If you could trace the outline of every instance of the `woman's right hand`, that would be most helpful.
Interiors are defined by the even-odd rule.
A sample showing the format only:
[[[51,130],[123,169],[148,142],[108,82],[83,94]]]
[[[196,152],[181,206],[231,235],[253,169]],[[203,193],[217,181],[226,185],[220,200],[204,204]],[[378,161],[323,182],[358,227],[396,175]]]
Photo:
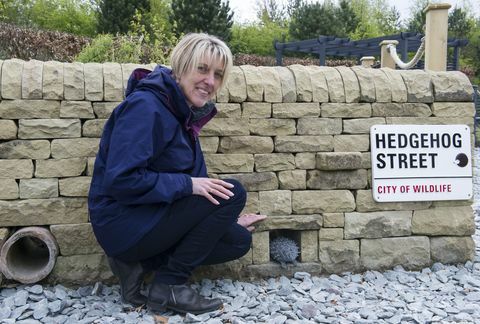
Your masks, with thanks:
[[[204,178],[196,177],[192,177],[192,194],[197,195],[203,196],[216,205],[221,204],[213,197],[214,195],[227,200],[234,195],[232,191],[228,190],[234,187],[234,185],[225,181],[218,179]]]

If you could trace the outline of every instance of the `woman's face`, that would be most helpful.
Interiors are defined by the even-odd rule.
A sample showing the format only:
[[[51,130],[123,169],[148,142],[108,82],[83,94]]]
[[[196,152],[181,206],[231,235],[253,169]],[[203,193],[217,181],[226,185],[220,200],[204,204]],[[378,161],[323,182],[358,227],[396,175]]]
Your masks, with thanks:
[[[193,71],[185,73],[180,79],[179,84],[186,98],[189,105],[195,107],[203,107],[207,102],[213,98],[222,82],[223,76],[223,62],[214,60],[200,60],[199,64],[195,67]]]

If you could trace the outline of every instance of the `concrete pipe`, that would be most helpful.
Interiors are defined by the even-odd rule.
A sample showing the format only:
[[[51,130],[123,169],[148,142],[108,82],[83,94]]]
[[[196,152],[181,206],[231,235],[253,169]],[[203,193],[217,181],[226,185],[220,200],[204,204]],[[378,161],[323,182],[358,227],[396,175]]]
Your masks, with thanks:
[[[6,278],[15,280],[22,283],[27,284],[38,282],[47,276],[52,270],[55,264],[58,253],[58,247],[55,239],[48,229],[41,227],[26,227],[17,231],[7,239],[0,251],[0,269]]]

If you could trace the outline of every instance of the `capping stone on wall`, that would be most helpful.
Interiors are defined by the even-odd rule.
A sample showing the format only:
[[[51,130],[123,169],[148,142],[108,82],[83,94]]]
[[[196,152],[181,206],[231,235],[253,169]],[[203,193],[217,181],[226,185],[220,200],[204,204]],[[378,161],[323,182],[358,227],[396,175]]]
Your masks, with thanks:
[[[202,130],[200,140],[209,172],[213,177],[238,179],[248,191],[245,213],[267,213],[271,217],[257,226],[251,251],[239,260],[222,265],[202,268],[206,275],[239,277],[285,275],[298,271],[333,273],[390,268],[400,264],[409,269],[416,269],[438,262],[463,262],[473,257],[474,245],[471,236],[475,230],[470,201],[376,203],[370,189],[371,166],[369,135],[370,126],[376,124],[467,124],[473,129],[472,87],[465,76],[458,72],[397,71],[386,68],[376,70],[357,67],[297,66],[286,67],[233,66],[231,77],[217,96],[218,115]],[[14,60],[0,61],[0,229],[7,231],[20,226],[47,225],[57,238],[61,253],[49,278],[50,282],[82,283],[112,279],[105,256],[96,242],[88,220],[87,196],[100,136],[107,118],[123,98],[129,72],[140,65],[111,63],[70,63]],[[301,251],[300,263],[286,271],[270,261],[269,241],[275,231],[285,231],[298,241]]]

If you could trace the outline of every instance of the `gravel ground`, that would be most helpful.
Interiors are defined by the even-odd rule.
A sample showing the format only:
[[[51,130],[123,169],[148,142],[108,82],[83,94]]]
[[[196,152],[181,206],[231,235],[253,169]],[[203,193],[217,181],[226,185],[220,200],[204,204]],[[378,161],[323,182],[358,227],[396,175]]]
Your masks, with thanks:
[[[439,263],[417,272],[407,271],[400,266],[386,272],[369,271],[359,274],[331,275],[327,277],[314,277],[307,273],[298,272],[292,279],[284,277],[249,283],[229,280],[205,280],[194,285],[204,296],[224,298],[225,310],[196,316],[189,314],[181,316],[166,312],[157,318],[145,309],[134,310],[120,303],[119,286],[105,286],[100,284],[72,289],[61,286],[20,286],[2,289],[0,293],[0,323],[22,323],[26,324],[43,323],[154,323],[166,320],[170,323],[286,323],[480,323],[480,162],[476,160],[474,172],[474,206],[477,230],[474,236],[477,248],[474,261],[458,265],[443,265]],[[474,157],[480,157],[480,149],[475,148]]]

